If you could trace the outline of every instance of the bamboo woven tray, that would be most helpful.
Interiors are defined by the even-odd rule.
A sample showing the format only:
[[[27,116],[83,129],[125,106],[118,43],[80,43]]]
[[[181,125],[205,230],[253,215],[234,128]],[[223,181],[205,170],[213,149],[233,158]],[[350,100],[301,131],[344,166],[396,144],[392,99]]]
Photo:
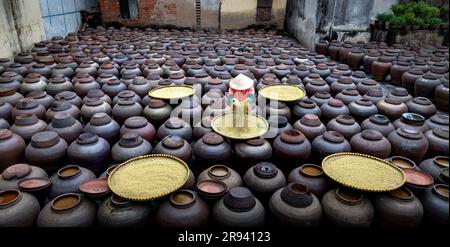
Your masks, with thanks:
[[[219,134],[226,137],[233,139],[250,139],[258,137],[263,135],[269,130],[269,125],[267,121],[263,118],[257,115],[253,115],[247,114],[244,115],[244,122],[246,122],[248,126],[243,126],[239,127],[234,125],[233,114],[231,113],[228,113],[217,116],[211,120],[211,125],[212,129]]]
[[[193,95],[194,91],[193,87],[185,85],[177,85],[173,86],[164,86],[153,89],[148,93],[149,97],[153,98],[169,100],[170,99],[180,99],[188,97]]]
[[[322,167],[325,174],[333,180],[347,187],[364,191],[375,192],[385,192],[394,190],[400,187],[405,183],[406,179],[405,175],[402,170],[398,168],[386,161],[372,156],[356,153],[337,153],[327,156],[322,162]]]
[[[181,188],[187,181],[189,174],[189,169],[185,162],[171,155],[159,154],[151,154],[153,155],[140,156],[126,161],[115,168],[110,174],[108,178],[108,184],[112,192],[117,195],[126,199],[136,201],[147,201],[165,196]]]
[[[270,85],[262,87],[259,91],[259,94],[263,96],[265,98],[272,100],[288,102],[295,101],[301,99],[306,96],[306,94],[305,90],[299,87],[293,85],[285,84],[277,84],[275,85]]]

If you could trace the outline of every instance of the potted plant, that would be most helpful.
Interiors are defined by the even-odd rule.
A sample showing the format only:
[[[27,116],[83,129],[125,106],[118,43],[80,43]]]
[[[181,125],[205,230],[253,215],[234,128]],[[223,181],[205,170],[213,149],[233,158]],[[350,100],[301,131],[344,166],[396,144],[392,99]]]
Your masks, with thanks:
[[[416,30],[420,29],[421,25],[425,24],[424,23],[424,20],[420,18],[414,18],[412,24],[411,30]]]
[[[404,16],[405,20],[405,25],[404,23],[403,27],[405,30],[410,30],[415,20],[415,16],[414,13],[408,12],[407,14],[406,12]]]

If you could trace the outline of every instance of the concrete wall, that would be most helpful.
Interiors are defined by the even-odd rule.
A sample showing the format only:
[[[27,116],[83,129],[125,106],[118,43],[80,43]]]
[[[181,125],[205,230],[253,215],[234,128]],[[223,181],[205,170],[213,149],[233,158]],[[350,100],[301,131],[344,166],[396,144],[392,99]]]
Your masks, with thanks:
[[[187,27],[192,28],[196,27],[195,8],[195,0],[137,0],[139,13],[137,19],[122,19],[120,15],[119,0],[100,0],[100,8],[103,20],[106,24],[117,23],[128,26],[137,26],[164,25],[168,24],[180,27]],[[234,29],[240,29],[254,24],[258,24],[256,20],[257,6],[257,0],[201,0],[201,28],[213,28]],[[279,30],[283,28],[285,9],[287,0],[273,0],[271,21],[263,24],[275,24]]]
[[[29,50],[35,43],[40,41],[45,38],[39,3],[39,0],[0,0],[0,57],[12,57],[19,52]]]
[[[389,11],[392,4],[399,2],[399,0],[319,0],[315,1],[307,0],[288,0],[286,11],[285,29],[293,35],[309,49],[314,49],[314,43],[321,38],[335,38],[341,41],[350,40],[354,42],[361,40],[368,41],[370,38],[370,32],[369,27],[370,21],[375,19],[378,13]],[[334,29],[336,36],[331,36],[329,32],[330,26]]]

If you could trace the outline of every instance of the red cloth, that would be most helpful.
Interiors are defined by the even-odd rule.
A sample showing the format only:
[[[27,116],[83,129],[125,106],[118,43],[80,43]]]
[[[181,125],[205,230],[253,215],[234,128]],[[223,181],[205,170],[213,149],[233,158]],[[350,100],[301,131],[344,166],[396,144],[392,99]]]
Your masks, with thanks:
[[[233,95],[236,99],[242,102],[243,101],[246,99],[247,99],[248,94],[255,93],[254,88],[252,87],[248,89],[244,90],[237,90],[230,87],[229,89],[229,93]]]

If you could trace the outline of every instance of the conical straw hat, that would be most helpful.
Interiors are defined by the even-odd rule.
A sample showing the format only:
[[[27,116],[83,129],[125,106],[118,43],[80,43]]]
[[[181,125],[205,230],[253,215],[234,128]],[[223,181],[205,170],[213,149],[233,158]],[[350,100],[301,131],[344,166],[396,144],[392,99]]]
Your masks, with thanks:
[[[253,80],[247,76],[243,74],[240,74],[230,81],[229,86],[234,89],[239,90],[245,90],[250,88],[253,87]]]

